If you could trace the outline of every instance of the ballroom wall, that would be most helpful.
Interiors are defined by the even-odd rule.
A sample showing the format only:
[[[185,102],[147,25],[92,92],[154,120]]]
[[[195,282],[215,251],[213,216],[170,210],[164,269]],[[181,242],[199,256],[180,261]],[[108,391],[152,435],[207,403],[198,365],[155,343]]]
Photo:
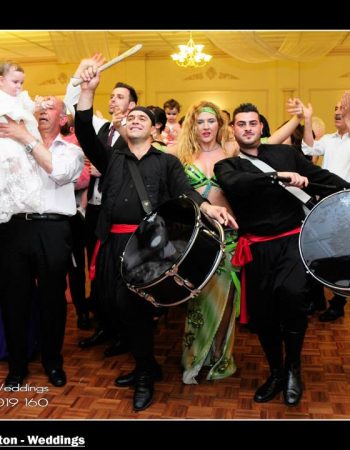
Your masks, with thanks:
[[[202,68],[181,68],[169,59],[141,59],[133,57],[103,72],[102,80],[97,92],[96,107],[108,118],[107,101],[115,81],[123,81],[135,86],[140,96],[140,104],[156,104],[162,106],[163,102],[172,97],[176,98],[182,106],[180,115],[185,114],[186,110],[192,103],[204,99],[213,101],[230,112],[241,102],[254,102],[268,119],[272,130],[279,126],[288,116],[285,111],[285,102],[289,96],[300,96],[304,102],[312,102],[314,113],[325,121],[328,133],[333,131],[333,113],[335,104],[341,93],[350,86],[350,58],[345,56],[330,56],[314,62],[302,63],[283,61],[259,64],[250,64],[229,58],[214,58],[212,62]],[[26,75],[25,88],[33,95],[64,95],[66,84],[76,68],[71,64],[24,64]]]

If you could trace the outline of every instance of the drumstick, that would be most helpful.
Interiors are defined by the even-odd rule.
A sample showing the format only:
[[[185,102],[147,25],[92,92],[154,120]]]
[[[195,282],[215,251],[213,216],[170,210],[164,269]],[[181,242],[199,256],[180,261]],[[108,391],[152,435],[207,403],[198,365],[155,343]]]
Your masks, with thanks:
[[[321,184],[317,183],[309,182],[308,186],[314,187],[327,189],[331,189],[335,190],[340,189],[337,186],[333,185]]]
[[[338,189],[337,186],[333,185],[322,184],[311,182],[310,183],[309,181],[308,186],[313,187],[327,189],[334,189],[334,190]],[[290,177],[283,177],[278,176],[277,175],[276,180],[283,182],[288,183],[292,180],[291,179]]]
[[[138,44],[116,57],[111,60],[98,68],[98,72],[101,72],[107,69],[113,65],[132,55],[138,51],[142,48],[142,44]],[[84,82],[84,80],[80,79],[74,79],[76,80],[72,83],[74,87],[78,86]]]

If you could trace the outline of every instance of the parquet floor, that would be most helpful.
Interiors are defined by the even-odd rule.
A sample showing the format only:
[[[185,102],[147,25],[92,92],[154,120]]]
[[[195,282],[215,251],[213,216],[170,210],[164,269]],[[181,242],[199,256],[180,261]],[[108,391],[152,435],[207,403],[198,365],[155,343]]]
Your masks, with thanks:
[[[0,382],[0,419],[196,419],[350,419],[350,306],[348,301],[345,317],[332,323],[322,323],[317,320],[317,315],[311,317],[303,352],[303,376],[305,391],[302,401],[296,408],[284,406],[281,395],[267,404],[255,404],[252,399],[255,390],[266,378],[268,370],[256,336],[241,326],[237,326],[235,354],[238,370],[232,377],[220,381],[208,382],[203,375],[198,385],[183,385],[181,381],[180,357],[181,353],[181,340],[184,317],[184,306],[171,308],[167,323],[161,322],[156,332],[156,355],[164,370],[164,380],[156,384],[154,402],[147,410],[137,413],[132,411],[132,389],[119,389],[113,385],[115,377],[133,369],[132,357],[128,354],[110,358],[103,357],[104,344],[88,350],[81,350],[76,344],[79,339],[90,335],[90,331],[77,330],[73,306],[69,304],[69,316],[64,349],[65,367],[68,377],[68,384],[62,388],[56,388],[49,384],[38,359],[30,363],[30,374],[26,381],[28,391],[16,393],[4,392]],[[7,362],[0,361],[0,381],[7,375]],[[34,392],[44,387],[48,388],[47,392]],[[8,402],[18,403],[14,406],[7,406]]]

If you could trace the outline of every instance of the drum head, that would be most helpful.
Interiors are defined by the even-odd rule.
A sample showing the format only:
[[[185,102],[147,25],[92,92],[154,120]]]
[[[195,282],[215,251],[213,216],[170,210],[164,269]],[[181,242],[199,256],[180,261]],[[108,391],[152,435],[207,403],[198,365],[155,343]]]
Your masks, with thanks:
[[[193,201],[186,197],[181,197],[165,203],[144,218],[136,231],[129,240],[126,246],[122,261],[121,269],[123,278],[126,283],[138,287],[147,285],[160,279],[172,266],[180,261],[190,245],[199,213],[199,209]]]
[[[337,289],[338,293],[344,292],[345,294],[350,295],[350,191],[342,191],[327,197],[315,206],[306,218],[302,227],[299,242],[300,253],[304,263],[310,272],[318,281],[331,288]]]

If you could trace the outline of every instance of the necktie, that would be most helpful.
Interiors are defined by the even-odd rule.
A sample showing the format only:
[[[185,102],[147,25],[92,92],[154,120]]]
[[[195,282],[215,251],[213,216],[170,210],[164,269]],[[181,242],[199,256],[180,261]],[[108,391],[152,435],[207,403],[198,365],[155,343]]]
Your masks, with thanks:
[[[108,146],[112,146],[113,137],[115,132],[115,128],[112,126],[110,129],[107,140],[107,144]]]

